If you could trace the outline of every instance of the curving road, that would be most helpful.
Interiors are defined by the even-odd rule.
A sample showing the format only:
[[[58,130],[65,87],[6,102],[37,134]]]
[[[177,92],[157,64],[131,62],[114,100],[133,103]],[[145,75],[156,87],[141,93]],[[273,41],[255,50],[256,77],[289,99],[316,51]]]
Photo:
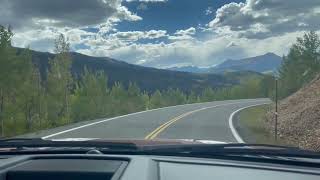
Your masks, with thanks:
[[[28,135],[34,137],[41,137],[47,139],[74,138],[115,138],[154,139],[158,138],[173,139],[194,139],[211,140],[229,142],[241,142],[230,121],[234,112],[245,107],[268,103],[272,102],[268,99],[247,99],[243,100],[239,100],[217,101],[213,102],[192,104],[175,106],[140,112],[108,119],[103,119],[81,123],[45,131],[41,132],[42,133]]]

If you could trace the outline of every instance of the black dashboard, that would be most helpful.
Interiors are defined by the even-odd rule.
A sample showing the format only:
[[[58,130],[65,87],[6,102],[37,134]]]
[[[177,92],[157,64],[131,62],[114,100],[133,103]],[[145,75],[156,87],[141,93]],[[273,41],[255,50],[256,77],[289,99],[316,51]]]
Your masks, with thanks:
[[[74,155],[36,155],[0,156],[0,180],[51,180],[55,179],[64,180],[82,180],[86,179],[99,180],[114,180],[118,179],[125,180],[172,180],[177,179],[190,180],[196,179],[203,180],[221,179],[233,180],[231,179],[244,180],[256,179],[263,180],[292,180],[296,179],[311,180],[320,180],[320,167],[303,167],[264,163],[242,162],[231,160],[197,158],[158,156],[130,155]]]

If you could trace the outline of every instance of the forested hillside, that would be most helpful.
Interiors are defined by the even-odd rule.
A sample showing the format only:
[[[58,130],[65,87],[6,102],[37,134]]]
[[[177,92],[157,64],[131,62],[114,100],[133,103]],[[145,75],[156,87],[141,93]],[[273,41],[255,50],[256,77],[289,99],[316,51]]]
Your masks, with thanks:
[[[12,30],[0,26],[0,132],[2,137],[6,137],[64,125],[85,120],[111,117],[154,108],[189,103],[231,99],[266,97],[273,93],[274,77],[257,74],[251,77],[250,72],[246,72],[242,79],[239,75],[229,74],[218,76],[195,76],[190,73],[178,73],[150,68],[146,69],[141,67],[108,59],[110,65],[114,62],[115,66],[105,67],[98,62],[104,60],[98,58],[94,61],[87,64],[82,63],[87,56],[71,53],[65,36],[61,35],[55,40],[55,54],[42,53],[38,54],[28,49],[18,49],[11,46]],[[223,82],[235,81],[239,83],[217,88],[212,88],[210,81],[216,81],[216,78],[223,78]],[[184,90],[177,88],[177,83],[181,82],[186,77]],[[119,66],[132,67],[126,71],[117,72]],[[150,75],[144,73],[153,71],[160,77],[144,77]],[[128,79],[134,77],[138,80],[129,82],[122,79]],[[192,86],[196,83],[200,88],[195,91]],[[41,55],[48,59],[43,60]],[[94,68],[94,62],[98,64]],[[145,78],[150,78],[147,82]],[[161,85],[157,86],[160,81]],[[80,60],[77,56],[81,56]]]
[[[188,92],[191,89],[198,92],[202,91],[205,87],[218,88],[230,86],[238,83],[237,80],[229,78],[227,80],[223,75],[207,74],[197,74],[182,72],[178,72],[160,69],[146,67],[135,65],[105,57],[93,57],[73,52],[69,52],[72,59],[71,70],[72,75],[79,80],[81,74],[83,74],[85,66],[89,70],[94,72],[103,71],[108,77],[108,85],[111,86],[116,82],[120,82],[127,88],[130,82],[134,82],[144,91],[153,92],[157,90],[165,90],[169,88],[178,88],[184,92]],[[46,79],[46,73],[49,66],[50,60],[54,59],[55,55],[50,53],[33,51],[30,50],[34,64],[39,67],[42,78]],[[18,49],[18,52],[23,52],[25,49]]]
[[[304,37],[298,37],[296,43],[292,45],[288,54],[284,59],[283,63],[280,69],[279,80],[279,93],[282,100],[279,102],[278,125],[279,127],[277,132],[279,138],[283,141],[293,145],[298,146],[304,149],[308,149],[318,151],[320,150],[320,141],[319,137],[320,133],[319,129],[320,129],[320,82],[320,37],[314,32],[304,33]],[[268,128],[272,134],[274,134],[275,116],[273,108],[267,115],[267,122]]]

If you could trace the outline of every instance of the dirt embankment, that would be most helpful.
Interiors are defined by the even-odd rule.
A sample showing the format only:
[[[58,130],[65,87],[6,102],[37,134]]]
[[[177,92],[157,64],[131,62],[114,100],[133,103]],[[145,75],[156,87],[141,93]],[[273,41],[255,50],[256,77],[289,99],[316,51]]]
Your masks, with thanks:
[[[320,151],[320,74],[312,81],[294,94],[281,101],[279,105],[278,132],[278,136],[290,144],[297,145],[302,148],[311,150]],[[267,122],[269,131],[274,132],[274,123],[275,119],[274,112],[269,111],[267,115]]]

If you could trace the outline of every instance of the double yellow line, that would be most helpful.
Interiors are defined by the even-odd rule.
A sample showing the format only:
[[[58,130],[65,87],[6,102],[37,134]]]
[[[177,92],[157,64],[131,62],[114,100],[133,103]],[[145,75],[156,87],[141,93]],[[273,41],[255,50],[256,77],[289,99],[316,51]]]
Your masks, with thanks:
[[[146,140],[151,140],[155,138],[162,132],[172,124],[185,117],[196,112],[197,112],[208,109],[213,108],[229,105],[231,105],[240,104],[244,102],[236,102],[234,103],[229,103],[217,105],[202,108],[187,112],[176,117],[161,125],[145,137]]]
[[[146,140],[151,140],[158,136],[158,135],[172,124],[181,119],[187,116],[196,112],[210,108],[217,107],[215,106],[211,107],[203,108],[192,111],[190,111],[186,113],[182,114],[179,116],[174,118],[163,124],[157,128],[145,137]]]

